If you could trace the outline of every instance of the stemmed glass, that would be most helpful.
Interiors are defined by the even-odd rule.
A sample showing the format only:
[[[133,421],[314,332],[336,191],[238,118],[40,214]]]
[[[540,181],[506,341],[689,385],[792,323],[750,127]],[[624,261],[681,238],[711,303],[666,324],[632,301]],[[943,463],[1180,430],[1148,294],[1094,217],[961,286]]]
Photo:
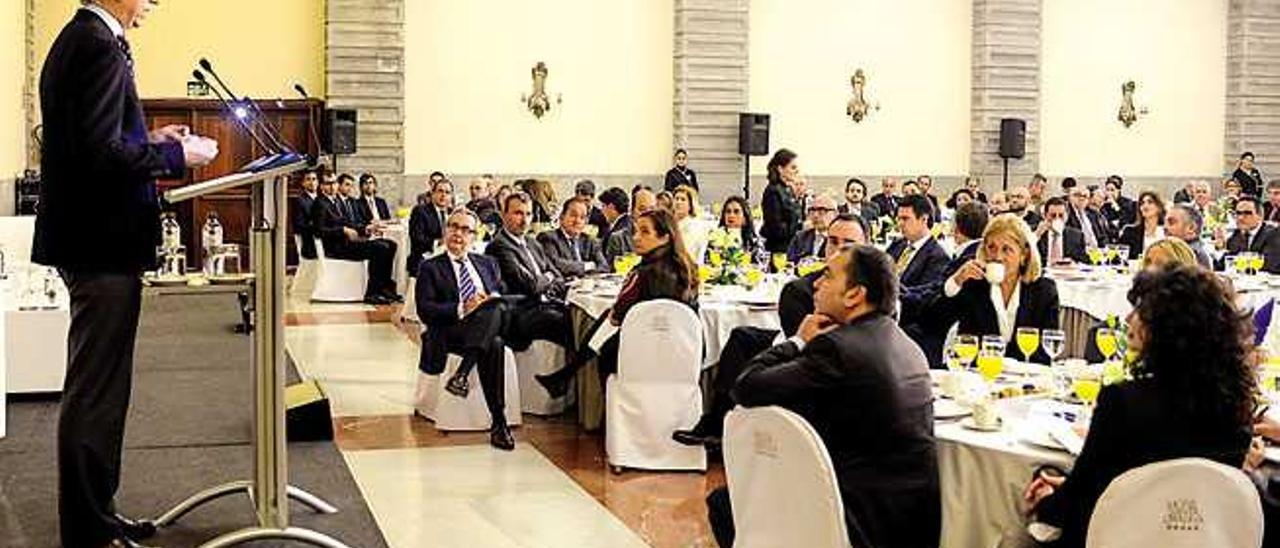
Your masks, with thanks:
[[[1097,329],[1095,336],[1095,342],[1099,351],[1104,357],[1104,361],[1111,361],[1115,356],[1118,350],[1117,340],[1115,330],[1106,327]]]
[[[1055,363],[1065,349],[1065,331],[1058,329],[1043,329],[1040,338],[1041,345],[1045,352],[1049,357],[1051,366]]]
[[[979,341],[977,337],[973,335],[958,335],[953,344],[953,348],[961,363],[966,367],[971,367],[979,352]]]
[[[1019,349],[1022,353],[1024,357],[1024,362],[1030,362],[1030,356],[1039,348],[1041,338],[1039,329],[1032,327],[1018,327],[1016,330],[1015,340]]]
[[[979,373],[989,386],[1002,373],[1005,343],[1002,337],[995,335],[982,336],[980,351],[976,360]]]

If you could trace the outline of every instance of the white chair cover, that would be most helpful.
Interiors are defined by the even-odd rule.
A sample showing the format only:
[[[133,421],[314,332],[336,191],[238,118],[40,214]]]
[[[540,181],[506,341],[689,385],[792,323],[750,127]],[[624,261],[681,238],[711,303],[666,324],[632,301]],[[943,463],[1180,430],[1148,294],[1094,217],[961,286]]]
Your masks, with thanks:
[[[326,257],[321,239],[316,238],[317,261],[319,265],[315,286],[311,294],[311,301],[328,302],[363,302],[368,276],[366,261],[355,261],[343,260]]]
[[[800,416],[779,406],[746,409],[739,407],[730,412],[724,421],[723,456],[735,527],[735,548],[770,548],[788,546],[844,548],[850,546],[841,497],[831,459],[817,432]]]
[[[563,396],[554,399],[537,380],[534,375],[548,374],[558,370],[566,365],[566,351],[562,346],[543,340],[535,340],[526,351],[515,353],[515,358],[521,396],[521,408],[523,412],[543,416],[560,414],[568,407],[575,392],[571,389]]]
[[[621,327],[618,372],[608,378],[606,385],[606,450],[610,466],[657,470],[706,470],[706,456],[704,448],[679,445],[671,437],[674,430],[691,427],[702,414],[702,396],[699,386],[703,331],[698,317],[688,306],[669,300],[656,300],[637,304],[630,310]]]
[[[473,368],[468,377],[469,390],[466,398],[462,399],[446,391],[445,385],[461,364],[461,356],[450,354],[447,358],[444,372],[439,375],[430,375],[419,372],[415,396],[415,408],[418,414],[434,422],[437,429],[443,431],[465,431],[488,430],[491,426],[491,419],[480,381],[478,369]],[[520,387],[517,379],[514,355],[510,349],[505,350],[505,415],[510,426],[520,426],[522,417],[520,410]]]
[[[1104,492],[1091,516],[1086,543],[1088,548],[1180,548],[1184,547],[1255,548],[1262,546],[1263,518],[1260,499],[1255,487],[1241,470],[1201,458],[1185,458],[1154,463],[1130,470],[1113,480]]]
[[[298,259],[298,264],[293,277],[288,287],[288,293],[293,294],[310,296],[314,289],[318,277],[319,265],[318,259],[307,259],[302,256],[302,236],[294,235],[294,244]]]
[[[410,277],[407,283],[406,293],[404,295],[404,302],[400,314],[401,321],[421,323],[416,307],[416,277]]]

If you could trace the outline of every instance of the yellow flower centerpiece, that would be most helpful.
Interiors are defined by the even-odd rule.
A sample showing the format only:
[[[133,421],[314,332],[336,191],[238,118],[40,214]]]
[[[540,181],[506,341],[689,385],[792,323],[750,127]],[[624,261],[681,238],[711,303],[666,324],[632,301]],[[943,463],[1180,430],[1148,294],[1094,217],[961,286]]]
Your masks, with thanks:
[[[762,278],[763,274],[752,266],[751,255],[743,246],[740,231],[727,231],[722,228],[717,228],[709,233],[705,268],[708,274],[701,280],[712,285],[742,285],[755,286]],[[750,275],[754,269],[755,276]]]

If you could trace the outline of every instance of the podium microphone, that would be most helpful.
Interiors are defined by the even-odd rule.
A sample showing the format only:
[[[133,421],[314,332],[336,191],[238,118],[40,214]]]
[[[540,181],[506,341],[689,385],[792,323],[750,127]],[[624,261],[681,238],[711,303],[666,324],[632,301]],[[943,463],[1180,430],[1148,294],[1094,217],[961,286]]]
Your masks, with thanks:
[[[278,130],[265,121],[265,115],[254,101],[246,96],[243,100],[237,99],[237,96],[218,75],[207,58],[201,58],[198,63],[202,69],[212,75],[217,83],[230,98],[231,102],[240,101],[247,104],[251,112],[254,123],[266,126],[263,131],[271,142],[275,145],[276,149],[266,148],[269,153],[280,153],[293,152],[291,148],[276,134]]]
[[[315,117],[308,115],[308,122],[310,135],[319,155],[324,153],[323,148],[323,143],[319,136],[316,126]],[[305,100],[311,100],[311,98],[302,84],[295,82],[292,88]]]
[[[273,151],[257,134],[252,127],[245,120],[248,114],[243,107],[237,107],[227,100],[223,94],[214,86],[210,85],[204,73],[197,69],[192,72],[193,77],[197,80],[205,84],[213,91],[215,95],[222,103],[230,115],[253,140],[259,146],[268,151]]]
[[[294,83],[293,89],[299,93],[303,99],[307,99],[307,100],[311,99],[311,98],[303,86],[299,83]]]

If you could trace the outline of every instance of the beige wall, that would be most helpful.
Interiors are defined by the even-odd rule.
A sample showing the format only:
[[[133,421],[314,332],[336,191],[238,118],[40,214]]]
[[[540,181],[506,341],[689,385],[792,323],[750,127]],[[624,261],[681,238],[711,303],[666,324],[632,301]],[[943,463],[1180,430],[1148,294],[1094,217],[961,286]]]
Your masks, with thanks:
[[[785,147],[797,151],[802,171],[816,175],[867,174],[914,174],[959,175],[967,172],[969,159],[971,4],[970,0],[811,0],[801,3],[785,0],[752,0],[750,8],[750,109],[771,114],[771,149]],[[850,76],[860,67],[868,74],[867,98],[882,107],[856,125],[844,112],[851,95]],[[763,172],[765,161],[754,162],[757,171]]]
[[[454,173],[572,173],[651,174],[666,171],[671,153],[673,78],[672,74],[673,20],[672,0],[560,0],[553,2],[530,2],[523,0],[411,0],[406,2],[405,133],[407,174],[420,174],[438,170]],[[520,100],[530,89],[530,69],[540,60],[549,66],[548,92],[563,95],[563,101],[541,120],[534,119]]]
[[[1042,87],[1041,169],[1047,174],[1093,176],[1111,173],[1133,176],[1212,175],[1223,172],[1227,1],[1223,0],[1044,0]],[[1137,81],[1136,105],[1149,107],[1151,113],[1126,130],[1117,119],[1123,81]]]
[[[263,98],[296,98],[292,82],[302,83],[313,96],[324,97],[324,0],[175,0],[165,2],[145,23],[144,27],[130,32],[130,40],[136,55],[136,70],[140,94],[145,98],[186,97],[186,84],[198,59],[206,56],[237,93]],[[80,3],[74,0],[38,0],[37,5],[36,58],[43,59],[54,39]]]
[[[0,0],[0,74],[6,75],[0,81],[0,179],[7,179],[18,174],[26,166],[25,149],[25,132],[26,126],[23,102],[25,63],[25,0]]]

